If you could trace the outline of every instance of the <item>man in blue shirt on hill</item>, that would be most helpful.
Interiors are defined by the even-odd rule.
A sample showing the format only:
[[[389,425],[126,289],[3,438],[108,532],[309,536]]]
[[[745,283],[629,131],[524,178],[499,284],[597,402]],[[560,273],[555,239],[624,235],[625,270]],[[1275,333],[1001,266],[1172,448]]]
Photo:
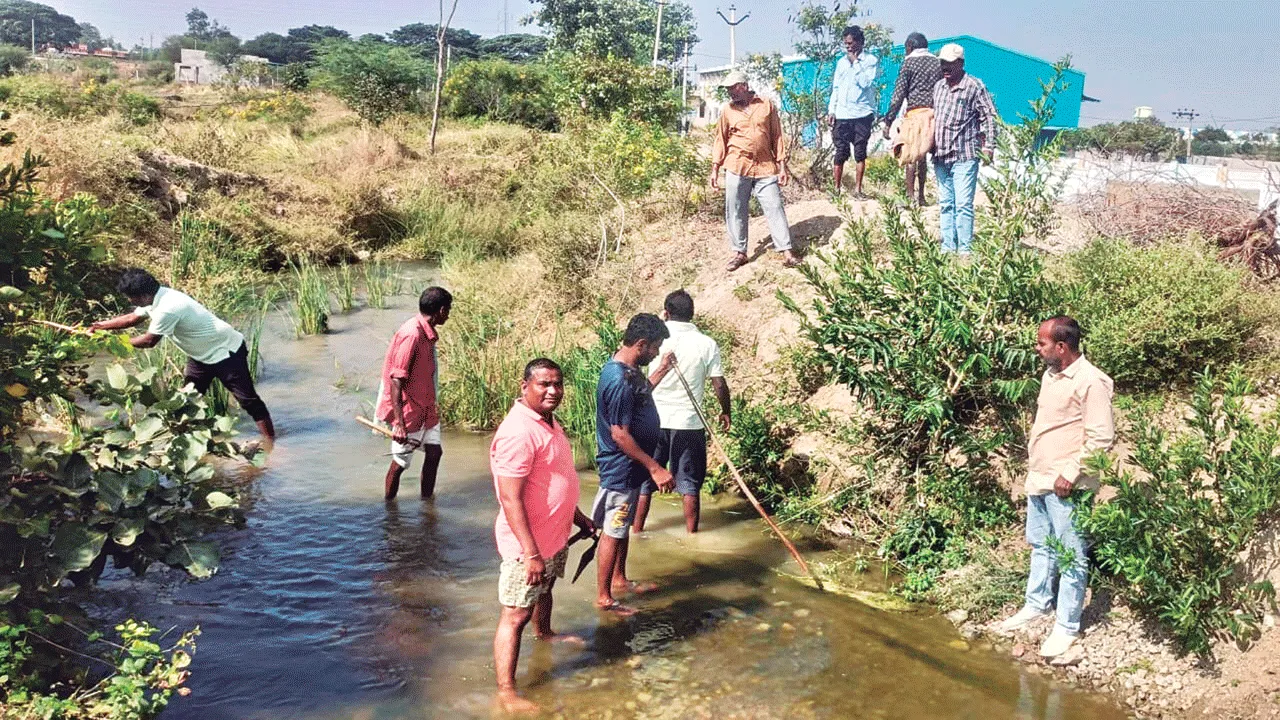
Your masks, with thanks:
[[[875,119],[876,85],[878,74],[878,58],[865,50],[865,37],[862,29],[856,25],[845,28],[842,38],[846,53],[837,63],[834,74],[832,92],[829,103],[828,121],[832,129],[832,139],[835,150],[834,169],[834,183],[837,194],[843,191],[842,185],[844,165],[850,157],[850,145],[856,165],[854,197],[863,200],[863,179],[866,165],[867,147]]]
[[[627,326],[622,346],[601,370],[597,390],[596,426],[598,451],[596,460],[599,477],[599,489],[593,504],[592,520],[602,531],[597,559],[597,607],[626,617],[637,611],[618,602],[613,595],[628,591],[639,594],[657,589],[653,583],[631,583],[625,575],[629,533],[641,487],[650,478],[664,493],[674,486],[673,475],[654,459],[662,434],[658,412],[652,398],[650,382],[641,369],[656,358],[663,341],[670,335],[665,323],[655,315],[643,313],[632,318]],[[665,370],[675,363],[674,355],[669,353],[662,359],[659,369]]]

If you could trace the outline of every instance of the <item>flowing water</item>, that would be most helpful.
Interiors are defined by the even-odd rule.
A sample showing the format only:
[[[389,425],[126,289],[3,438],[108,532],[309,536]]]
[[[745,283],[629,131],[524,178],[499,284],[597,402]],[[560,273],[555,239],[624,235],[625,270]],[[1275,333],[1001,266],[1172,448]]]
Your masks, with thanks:
[[[353,414],[369,412],[386,343],[397,326],[416,309],[412,298],[400,297],[389,310],[362,310],[333,317],[331,335],[294,340],[288,321],[276,317],[265,334],[263,392],[283,433],[266,469],[243,479],[249,526],[225,536],[221,572],[198,584],[161,572],[140,581],[117,575],[105,579],[105,611],[147,619],[159,626],[201,627],[189,698],[174,698],[165,719],[303,718],[413,719],[491,717],[493,682],[492,652],[498,563],[491,530],[497,507],[487,467],[487,436],[448,432],[435,502],[416,498],[416,464],[398,501],[384,504],[381,494],[387,443],[354,425]],[[967,649],[946,621],[929,612],[891,613],[800,585],[785,574],[796,570],[747,505],[730,500],[710,500],[704,510],[704,533],[687,538],[675,500],[656,501],[649,533],[632,543],[632,576],[661,583],[661,591],[634,601],[642,611],[630,620],[602,616],[591,606],[594,565],[576,585],[562,580],[556,588],[554,628],[585,637],[586,648],[544,645],[526,634],[518,676],[519,686],[553,718],[613,718],[1119,718],[1125,715],[1102,699],[1065,688],[981,647]],[[583,504],[594,494],[594,477],[583,473]],[[570,569],[576,566],[581,544],[571,552]]]

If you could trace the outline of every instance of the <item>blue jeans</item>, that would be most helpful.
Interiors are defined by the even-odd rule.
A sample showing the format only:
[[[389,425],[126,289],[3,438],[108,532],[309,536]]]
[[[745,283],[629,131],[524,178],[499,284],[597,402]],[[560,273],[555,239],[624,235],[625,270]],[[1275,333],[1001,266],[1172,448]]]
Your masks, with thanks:
[[[979,160],[975,159],[952,163],[935,163],[935,173],[939,188],[940,220],[942,249],[966,253],[971,250],[974,227],[974,202],[978,181]]]
[[[1087,586],[1087,542],[1077,531],[1073,522],[1073,502],[1051,493],[1028,496],[1026,539],[1032,547],[1030,572],[1025,597],[1025,606],[1044,612],[1055,606],[1054,580],[1059,574],[1056,596],[1057,626],[1072,635],[1078,635]],[[1060,570],[1057,553],[1049,544],[1050,538],[1056,538],[1058,543],[1072,558],[1066,570]]]

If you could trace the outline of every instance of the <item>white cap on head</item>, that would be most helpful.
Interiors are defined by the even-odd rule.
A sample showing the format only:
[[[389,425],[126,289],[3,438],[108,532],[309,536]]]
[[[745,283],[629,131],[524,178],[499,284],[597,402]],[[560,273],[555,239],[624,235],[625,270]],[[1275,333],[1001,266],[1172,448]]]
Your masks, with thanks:
[[[728,88],[741,83],[748,83],[750,78],[742,71],[735,70],[730,72],[723,78],[719,84],[722,87]]]
[[[954,62],[959,60],[963,60],[965,56],[963,47],[958,44],[950,43],[941,48],[938,55],[939,59],[944,62]]]

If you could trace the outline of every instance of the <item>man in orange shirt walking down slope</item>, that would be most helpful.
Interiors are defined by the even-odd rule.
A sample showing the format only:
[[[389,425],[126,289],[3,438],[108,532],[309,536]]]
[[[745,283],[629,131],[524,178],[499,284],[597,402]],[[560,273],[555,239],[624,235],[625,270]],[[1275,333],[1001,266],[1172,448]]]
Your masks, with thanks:
[[[414,453],[420,446],[425,452],[420,483],[421,496],[425,498],[433,496],[440,461],[442,456],[440,417],[437,403],[438,385],[438,371],[436,349],[439,328],[447,322],[451,310],[452,295],[441,287],[429,287],[420,295],[418,315],[404,323],[393,336],[384,361],[376,413],[377,419],[391,426],[393,439],[391,447],[392,461],[385,477],[385,500],[394,499],[398,493],[401,475],[410,465]]]
[[[730,273],[748,262],[748,212],[751,195],[757,196],[767,220],[774,248],[783,255],[785,267],[797,267],[801,261],[794,251],[780,187],[789,184],[788,155],[778,109],[769,101],[751,92],[746,74],[733,70],[720,84],[728,90],[731,100],[723,106],[714,139],[712,168],[708,184],[714,190],[720,189],[719,175],[722,167],[726,173],[724,188],[726,195],[726,223],[731,246],[735,254],[725,267]]]

